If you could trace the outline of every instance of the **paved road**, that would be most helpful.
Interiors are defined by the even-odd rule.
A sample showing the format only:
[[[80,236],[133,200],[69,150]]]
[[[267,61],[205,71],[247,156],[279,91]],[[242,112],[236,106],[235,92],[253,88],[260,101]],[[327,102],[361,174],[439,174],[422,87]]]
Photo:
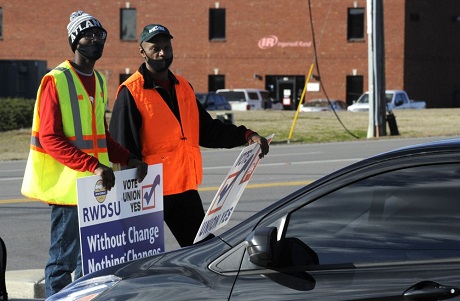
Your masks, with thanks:
[[[287,195],[310,182],[330,172],[369,156],[395,148],[421,142],[436,140],[436,138],[425,138],[421,139],[392,139],[372,140],[338,143],[272,145],[269,155],[262,160],[243,194],[230,223],[223,229],[227,229],[267,205]],[[24,198],[19,192],[25,165],[25,161],[0,162],[0,235],[5,241],[8,251],[8,259],[7,270],[40,269],[46,264],[49,239],[49,227],[50,207],[40,202],[35,202]],[[218,188],[241,150],[241,148],[229,150],[203,150],[204,170],[204,180],[201,186],[200,191],[206,210],[212,200]],[[170,250],[178,247],[176,242],[167,231],[166,249]]]

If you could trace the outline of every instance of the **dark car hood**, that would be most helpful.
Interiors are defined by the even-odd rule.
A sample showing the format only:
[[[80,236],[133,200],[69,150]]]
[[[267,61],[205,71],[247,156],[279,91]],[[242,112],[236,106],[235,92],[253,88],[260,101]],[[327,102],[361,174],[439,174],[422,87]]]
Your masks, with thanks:
[[[230,248],[221,238],[216,237],[211,240],[168,252],[124,263],[97,271],[87,275],[77,280],[78,282],[96,277],[108,275],[115,275],[123,279],[137,277],[154,273],[162,274],[162,268],[167,268],[169,274],[174,273],[183,273],[189,275],[194,275],[189,271],[198,265],[204,264],[208,261],[212,260],[212,254],[217,253],[216,257]]]
[[[219,299],[227,299],[230,293],[229,291],[236,276],[224,277],[215,273],[208,268],[209,264],[219,255],[231,248],[217,236],[211,240],[188,247],[146,258],[140,259],[102,270],[86,276],[79,281],[99,276],[114,274],[123,279],[96,299],[97,300],[157,300],[199,300],[205,300],[215,296]]]

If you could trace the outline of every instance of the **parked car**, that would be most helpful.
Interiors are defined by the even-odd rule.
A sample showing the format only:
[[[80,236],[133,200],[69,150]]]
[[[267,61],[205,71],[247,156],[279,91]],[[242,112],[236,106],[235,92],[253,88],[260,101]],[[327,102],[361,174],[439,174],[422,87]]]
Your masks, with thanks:
[[[223,95],[219,95],[213,92],[209,92],[211,93],[195,93],[198,100],[203,106],[206,110],[210,111],[221,110],[232,110],[231,106]]]
[[[269,91],[265,90],[257,89],[219,89],[215,92],[219,95],[223,95],[228,101],[232,105],[232,110],[241,111],[252,110],[271,109],[273,100],[271,99]]]
[[[74,282],[48,301],[62,300],[67,296],[82,297],[92,295],[98,300],[349,300],[460,300],[460,138],[406,147],[368,158],[332,173],[308,185],[262,210],[219,236],[192,246],[114,266],[90,274]]]
[[[332,111],[332,107],[335,111],[340,111],[347,110],[347,106],[345,102],[341,100],[335,99],[330,99],[330,104],[327,99],[313,99],[311,100],[303,103],[303,104],[300,109],[300,112],[315,112],[328,111]]]
[[[386,108],[389,112],[395,109],[426,109],[426,102],[418,100],[410,100],[406,92],[402,90],[385,90]],[[366,92],[360,96],[357,101],[354,101],[354,103],[348,107],[348,111],[353,112],[369,112],[369,92]]]

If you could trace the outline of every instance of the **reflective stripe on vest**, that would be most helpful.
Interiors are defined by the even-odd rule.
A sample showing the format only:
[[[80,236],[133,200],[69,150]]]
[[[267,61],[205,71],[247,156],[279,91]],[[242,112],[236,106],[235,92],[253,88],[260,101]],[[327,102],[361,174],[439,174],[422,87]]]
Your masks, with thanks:
[[[107,143],[105,135],[101,137],[98,137],[96,146],[94,145],[94,141],[92,140],[85,139],[82,127],[80,109],[78,100],[78,96],[75,85],[73,83],[73,78],[70,69],[65,68],[61,67],[56,67],[55,69],[63,72],[67,80],[69,96],[73,114],[72,114],[75,136],[67,137],[73,145],[81,150],[98,156],[99,152],[98,149],[107,149]],[[33,135],[31,138],[31,145],[35,147],[39,151],[44,151],[40,143],[38,136]],[[100,74],[96,71],[95,72],[101,89],[105,86],[102,78]]]
[[[45,76],[38,91],[34,112],[34,117],[32,129],[31,145],[21,191],[25,196],[43,201],[50,204],[71,205],[77,205],[76,179],[94,174],[90,172],[78,172],[62,164],[46,153],[39,140],[39,122],[38,109],[41,101],[41,91],[45,78],[51,76],[54,80],[59,98],[61,109],[64,133],[71,143],[84,152],[97,157],[102,164],[109,166],[110,164],[108,157],[104,118],[106,99],[106,87],[104,78],[98,72],[94,71],[98,79],[96,85],[96,93],[93,106],[90,102],[89,97],[75,72],[67,60]],[[81,116],[81,109],[92,111]]]

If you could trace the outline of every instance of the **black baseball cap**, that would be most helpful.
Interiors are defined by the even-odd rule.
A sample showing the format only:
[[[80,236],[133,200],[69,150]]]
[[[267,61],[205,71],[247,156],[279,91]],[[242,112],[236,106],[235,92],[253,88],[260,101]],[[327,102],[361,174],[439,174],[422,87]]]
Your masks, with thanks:
[[[151,40],[154,37],[161,34],[167,36],[172,39],[173,37],[165,26],[158,24],[152,24],[145,26],[140,36],[140,43]]]

